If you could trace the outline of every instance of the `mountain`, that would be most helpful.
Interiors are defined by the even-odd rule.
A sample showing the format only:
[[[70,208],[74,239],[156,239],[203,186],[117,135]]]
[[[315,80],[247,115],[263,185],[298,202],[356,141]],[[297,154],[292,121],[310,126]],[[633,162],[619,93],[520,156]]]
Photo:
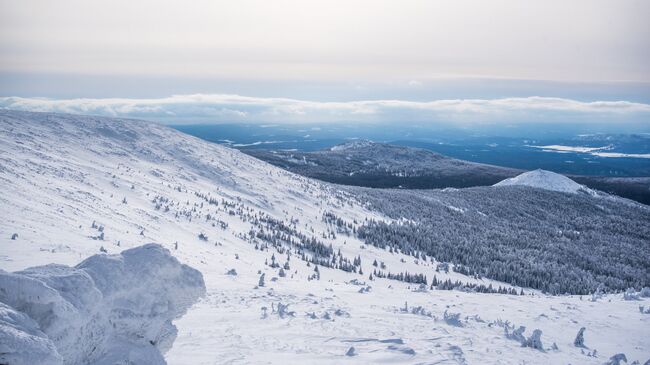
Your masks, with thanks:
[[[339,184],[379,188],[398,188],[417,189],[458,188],[494,185],[506,179],[515,177],[526,172],[522,170],[472,162],[451,158],[426,149],[374,142],[367,140],[353,140],[329,148],[313,152],[308,152],[281,150],[243,149],[243,152],[279,167],[304,176]],[[586,186],[585,191],[595,189],[650,205],[650,177],[609,177],[566,175],[570,178]]]
[[[306,176],[330,182],[348,185],[387,188],[437,188],[454,187],[459,188],[472,186],[491,185],[509,177],[513,177],[523,171],[470,162],[451,158],[428,150],[374,142],[367,140],[353,140],[327,149],[312,152],[248,149],[243,152],[290,171]]]
[[[113,303],[96,302],[116,316],[133,320],[110,331],[102,319],[95,329],[115,342],[114,333],[143,331],[139,321],[166,321],[186,309],[188,313],[173,322],[178,335],[164,334],[162,346],[146,336],[139,346],[159,347],[165,358],[148,358],[149,364],[278,363],[406,363],[599,364],[622,352],[631,361],[647,359],[648,293],[639,287],[650,283],[644,252],[648,252],[650,212],[645,206],[611,196],[597,197],[516,186],[436,190],[372,189],[334,185],[296,175],[229,148],[198,139],[152,122],[124,119],[0,110],[0,213],[0,269],[7,271],[1,277],[39,278],[53,285],[82,276],[102,290],[111,287],[106,265],[123,274],[124,285],[141,285],[129,296],[123,290]],[[202,274],[207,294],[194,305],[189,301],[163,303],[177,286],[156,272],[159,260],[140,266],[118,264],[155,247],[172,271],[188,265]],[[13,336],[18,326],[47,344],[43,324],[25,317],[23,313],[60,306],[21,307],[13,302],[20,292],[4,289],[0,309],[0,340]],[[116,362],[129,360],[113,346],[91,347],[91,341],[80,341],[63,359],[66,364],[84,363],[86,353],[103,351]],[[589,296],[543,294],[566,269],[566,290],[581,290],[600,283],[603,289]],[[70,302],[86,293],[71,281],[55,290]],[[31,297],[48,301],[50,289],[38,286]],[[585,348],[573,346],[580,327],[585,327]],[[76,333],[72,323],[55,321],[62,333]],[[53,278],[39,273],[58,271],[78,274]],[[518,285],[518,276],[532,267],[535,275],[521,275],[529,285]],[[623,294],[613,288],[636,286]],[[12,355],[26,357],[20,346]],[[75,309],[85,315],[85,305]]]
[[[597,193],[584,186],[577,183],[566,176],[545,170],[538,169],[536,170],[523,173],[515,177],[506,179],[494,185],[495,186],[528,186],[541,189],[576,194],[582,192],[594,195]]]

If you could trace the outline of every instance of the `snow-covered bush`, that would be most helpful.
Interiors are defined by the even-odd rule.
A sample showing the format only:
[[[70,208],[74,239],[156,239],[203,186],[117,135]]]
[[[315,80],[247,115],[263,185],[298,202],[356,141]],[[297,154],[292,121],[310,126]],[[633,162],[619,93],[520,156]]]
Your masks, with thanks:
[[[506,338],[513,340],[514,340],[523,344],[526,342],[526,338],[523,334],[526,328],[525,326],[520,326],[515,330],[511,331],[513,332],[509,332],[510,327],[506,324],[505,329],[505,334]]]
[[[55,363],[58,357],[66,364],[113,364],[117,363],[164,364],[163,353],[170,349],[176,336],[176,329],[171,321],[184,314],[191,305],[206,292],[201,272],[182,264],[160,245],[149,244],[124,251],[117,255],[94,255],[74,267],[53,264],[31,268],[15,273],[0,271],[0,302],[5,303],[2,310],[2,318],[13,318],[13,322],[3,319],[0,334],[3,338],[0,354],[11,361],[0,361],[0,363]],[[33,337],[29,348],[21,343],[26,334]],[[52,352],[48,340],[55,346]]]
[[[337,316],[344,317],[348,317],[349,319],[350,315],[349,312],[348,312],[344,310],[339,308],[334,311],[334,314]]]
[[[627,363],[627,359],[625,355],[626,354],[620,353],[612,356],[605,364],[606,365],[621,365],[621,361]]]
[[[535,329],[530,337],[526,339],[526,341],[521,346],[528,347],[542,351],[544,350],[543,347],[541,340],[542,331],[538,329]]]
[[[280,318],[284,318],[286,316],[294,317],[295,316],[295,312],[293,311],[289,311],[289,304],[282,304],[280,301],[277,306],[277,310],[276,312]],[[272,307],[275,312],[275,308],[272,302]]]
[[[574,345],[577,347],[585,347],[584,342],[584,333],[586,328],[584,327],[582,327],[579,331],[574,341]]]
[[[463,327],[462,323],[460,320],[460,313],[448,313],[446,310],[443,315],[444,321],[449,325],[459,327]]]
[[[633,288],[629,288],[624,292],[623,299],[627,301],[641,300],[641,297],[640,292],[636,292]]]
[[[350,347],[346,353],[346,356],[350,356],[350,357],[358,355],[356,353],[355,347],[354,349],[353,345],[352,347]]]
[[[643,287],[640,292],[640,296],[646,298],[650,298],[650,287]]]

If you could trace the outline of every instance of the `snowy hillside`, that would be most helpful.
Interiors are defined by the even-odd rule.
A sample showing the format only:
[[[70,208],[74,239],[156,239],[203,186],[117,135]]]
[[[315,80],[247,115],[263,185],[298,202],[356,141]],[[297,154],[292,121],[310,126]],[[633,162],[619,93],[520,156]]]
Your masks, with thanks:
[[[624,353],[630,363],[638,360],[642,365],[650,356],[650,300],[639,293],[582,296],[550,296],[539,292],[519,287],[456,271],[430,257],[418,257],[369,245],[353,233],[369,221],[403,224],[402,220],[371,210],[354,192],[289,173],[232,149],[202,141],[154,123],[131,120],[1,110],[0,115],[0,213],[0,269],[10,272],[52,263],[74,266],[89,256],[104,253],[113,254],[152,242],[159,243],[181,262],[201,272],[208,293],[175,322],[179,334],[164,358],[169,364],[340,363],[535,364],[605,364],[615,354]],[[430,288],[434,275],[438,281],[461,282],[467,287],[501,288],[502,294]],[[6,319],[18,317],[0,304],[0,333],[7,330]],[[456,204],[445,214],[479,214]],[[407,274],[397,280],[369,275],[377,272]],[[581,327],[585,327],[584,344],[574,344]],[[29,323],[31,333],[47,332]]]
[[[540,169],[526,172],[514,177],[506,179],[494,185],[495,186],[510,186],[514,185],[525,186],[548,190],[575,194],[581,192],[587,193],[593,195],[597,194],[594,191],[586,187],[575,182],[569,178],[563,175]]]

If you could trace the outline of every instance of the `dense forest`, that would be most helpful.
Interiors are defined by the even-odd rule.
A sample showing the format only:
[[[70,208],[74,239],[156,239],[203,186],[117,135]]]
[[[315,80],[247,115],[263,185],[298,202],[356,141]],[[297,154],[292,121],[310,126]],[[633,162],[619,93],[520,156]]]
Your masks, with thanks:
[[[515,285],[539,289],[552,294],[588,294],[600,290],[610,292],[650,286],[650,208],[614,198],[561,193],[520,186],[421,191],[351,188],[372,208],[377,210],[398,221],[390,222],[370,220],[356,230],[356,234],[368,244],[420,257],[424,254],[440,261],[459,265],[465,273],[502,281]]]

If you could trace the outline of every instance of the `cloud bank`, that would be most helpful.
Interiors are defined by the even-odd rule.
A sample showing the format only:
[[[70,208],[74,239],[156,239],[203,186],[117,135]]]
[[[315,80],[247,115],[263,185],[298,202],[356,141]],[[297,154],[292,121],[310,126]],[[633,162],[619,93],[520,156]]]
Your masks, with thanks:
[[[650,105],[625,101],[597,101],[587,102],[561,98],[539,97],[489,99],[462,99],[436,100],[424,102],[399,100],[377,100],[334,102],[307,101],[283,98],[264,98],[222,94],[194,94],[152,99],[132,99],[116,98],[94,99],[54,99],[11,97],[0,97],[0,108],[8,109],[137,118],[152,120],[170,124],[209,123],[337,123],[347,122],[370,123],[410,122],[427,123],[451,123],[459,125],[490,123],[638,123],[650,120]]]

